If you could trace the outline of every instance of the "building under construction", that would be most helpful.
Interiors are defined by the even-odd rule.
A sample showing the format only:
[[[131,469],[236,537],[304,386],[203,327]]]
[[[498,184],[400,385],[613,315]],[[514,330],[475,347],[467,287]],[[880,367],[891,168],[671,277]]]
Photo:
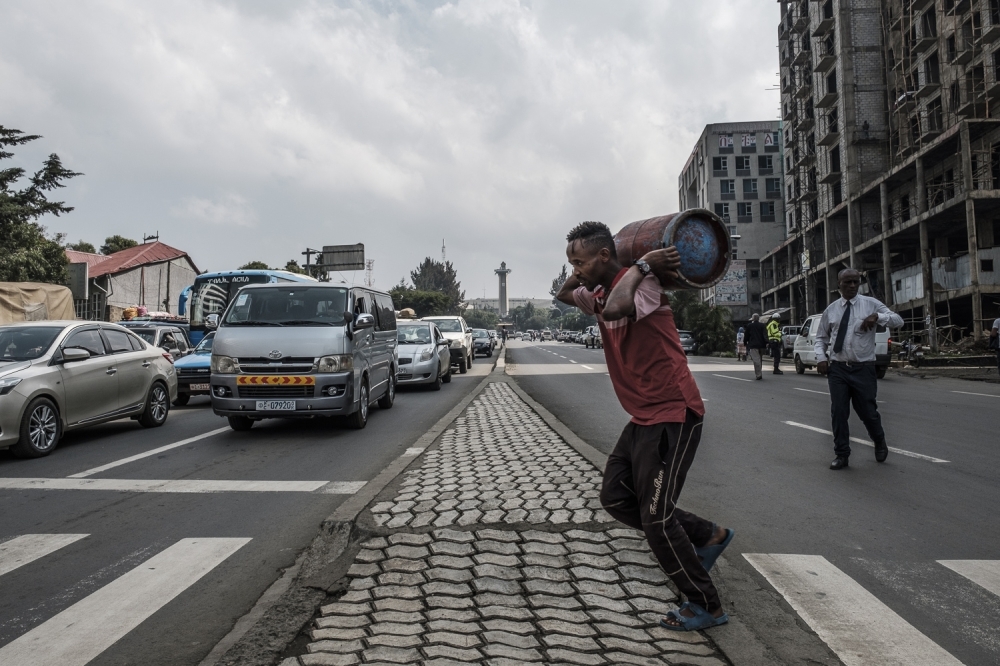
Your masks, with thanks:
[[[939,340],[982,335],[1000,302],[1000,0],[805,0],[780,3],[779,47],[785,171],[787,239],[764,257],[763,307],[790,308],[791,323],[799,323],[837,297],[837,272],[850,265],[865,274],[867,291],[904,316],[904,334],[937,346]]]

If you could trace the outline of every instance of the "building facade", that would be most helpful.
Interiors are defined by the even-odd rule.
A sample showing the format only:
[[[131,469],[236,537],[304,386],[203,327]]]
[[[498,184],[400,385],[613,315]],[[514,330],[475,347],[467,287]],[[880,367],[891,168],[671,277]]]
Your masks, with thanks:
[[[763,259],[773,267],[763,286],[764,307],[789,307],[793,324],[823,309],[837,294],[837,273],[850,265],[864,273],[866,291],[887,303],[905,318],[904,334],[937,346],[939,340],[972,334],[978,337],[995,314],[1000,285],[995,266],[1000,260],[1000,77],[1000,0],[806,0],[780,3],[779,43],[788,238]]]
[[[762,271],[760,261],[762,256],[784,240],[786,235],[781,144],[781,122],[775,121],[712,124],[705,127],[679,177],[679,200],[681,209],[702,208],[712,210],[725,221],[732,235],[740,237],[732,240],[732,263],[729,272],[719,284],[703,292],[703,297],[710,305],[726,305],[731,311],[734,322],[745,322],[753,311],[761,311]]]

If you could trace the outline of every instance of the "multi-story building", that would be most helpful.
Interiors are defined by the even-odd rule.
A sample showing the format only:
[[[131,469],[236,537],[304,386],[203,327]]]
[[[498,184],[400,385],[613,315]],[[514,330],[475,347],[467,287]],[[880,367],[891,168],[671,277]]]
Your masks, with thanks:
[[[734,322],[745,322],[753,311],[760,311],[762,287],[760,257],[785,239],[783,192],[783,176],[780,122],[774,121],[711,124],[706,126],[679,177],[679,200],[681,209],[702,208],[712,210],[726,222],[732,236],[732,261],[729,272],[719,284],[703,292],[703,297],[710,305],[726,305],[731,311]],[[763,270],[769,271],[773,268],[768,264]]]
[[[763,286],[764,307],[789,307],[795,324],[837,298],[837,272],[850,265],[866,277],[864,289],[893,307],[907,321],[905,335],[921,336],[935,347],[942,336],[982,335],[984,322],[991,321],[1000,292],[1000,227],[1000,26],[1000,0],[805,0],[780,3],[779,42],[788,238],[763,259],[774,270]]]

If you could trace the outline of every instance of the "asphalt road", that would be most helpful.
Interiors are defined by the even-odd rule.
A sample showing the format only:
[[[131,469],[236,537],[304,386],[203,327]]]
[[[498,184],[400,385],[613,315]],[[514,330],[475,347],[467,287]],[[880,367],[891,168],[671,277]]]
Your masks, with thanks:
[[[1000,392],[995,385],[944,379],[923,380],[890,374],[879,382],[879,406],[890,446],[908,453],[891,452],[886,463],[876,464],[872,447],[854,443],[850,469],[837,472],[828,469],[833,453],[830,430],[830,403],[825,379],[810,371],[800,377],[786,360],[785,375],[765,373],[763,381],[754,381],[751,366],[724,359],[693,358],[689,361],[706,402],[707,414],[700,448],[679,505],[738,531],[726,557],[734,569],[723,568],[723,577],[754,581],[764,593],[740,598],[748,602],[736,610],[745,624],[777,655],[800,659],[816,645],[789,649],[789,633],[806,624],[837,652],[866,649],[822,616],[840,603],[874,638],[897,643],[885,650],[942,649],[941,656],[914,663],[1000,664],[1000,541],[997,537],[998,470],[1000,459],[996,421]],[[572,343],[511,343],[507,367],[520,385],[588,443],[609,453],[628,418],[617,401],[603,362],[603,352]],[[817,556],[832,565],[830,582],[823,592],[809,591],[809,576],[826,575]],[[869,439],[861,423],[852,415],[851,437]],[[861,620],[898,618],[873,628]],[[930,641],[920,644],[917,631]],[[827,595],[825,607],[815,606]]]
[[[490,369],[494,359],[478,359],[468,374],[458,375],[438,393],[423,389],[401,389],[391,410],[382,410],[373,405],[367,429],[355,432],[325,421],[272,420],[259,423],[248,433],[232,432],[225,420],[212,414],[207,397],[193,399],[187,407],[173,409],[163,428],[145,430],[129,419],[68,434],[50,457],[22,461],[0,451],[0,586],[0,663],[83,664],[90,649],[94,665],[157,665],[198,664],[316,536],[318,525],[364,482],[373,478],[466,395]],[[218,430],[198,440],[98,472],[92,469]],[[40,479],[37,488],[16,488],[28,478]],[[251,482],[279,482],[262,491]],[[151,489],[150,479],[175,482]],[[128,490],[106,489],[108,484],[131,486]]]

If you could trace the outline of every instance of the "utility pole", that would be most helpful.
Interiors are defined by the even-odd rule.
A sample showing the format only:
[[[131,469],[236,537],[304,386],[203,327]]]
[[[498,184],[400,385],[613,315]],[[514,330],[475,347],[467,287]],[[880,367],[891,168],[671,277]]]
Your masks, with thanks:
[[[370,288],[374,288],[374,277],[373,279],[374,263],[375,263],[373,259],[366,260],[365,285]]]
[[[446,250],[445,239],[442,239],[441,255],[442,259],[442,263],[446,263]]]
[[[315,276],[311,270],[310,262],[312,255],[322,255],[323,252],[308,248],[304,252],[300,253],[305,256],[306,260],[304,268],[307,275]]]

